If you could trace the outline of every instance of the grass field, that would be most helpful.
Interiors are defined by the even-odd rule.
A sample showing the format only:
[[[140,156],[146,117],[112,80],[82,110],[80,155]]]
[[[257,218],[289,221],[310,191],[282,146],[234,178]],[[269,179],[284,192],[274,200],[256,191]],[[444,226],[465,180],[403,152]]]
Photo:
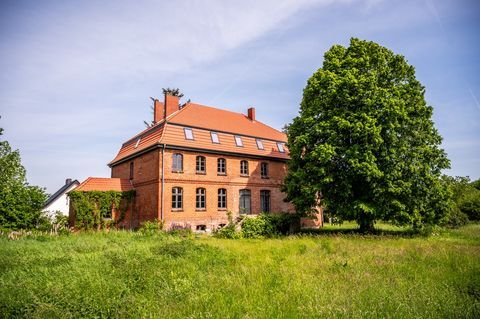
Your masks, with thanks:
[[[324,234],[260,240],[229,240],[200,236],[189,238],[161,235],[150,236],[131,232],[87,233],[58,237],[43,236],[13,241],[0,237],[0,311],[3,318],[27,317],[33,318],[289,318],[480,318],[480,225],[469,225],[459,230],[445,231],[428,238],[404,236],[401,229],[390,228],[385,236],[362,236],[354,234],[344,234],[346,227],[326,227]]]

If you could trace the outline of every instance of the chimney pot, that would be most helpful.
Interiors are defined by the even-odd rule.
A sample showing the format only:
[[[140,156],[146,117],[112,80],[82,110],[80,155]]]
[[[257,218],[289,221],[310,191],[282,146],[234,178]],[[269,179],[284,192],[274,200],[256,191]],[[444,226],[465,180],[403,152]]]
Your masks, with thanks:
[[[255,121],[255,109],[254,107],[250,107],[249,109],[248,107],[248,117],[251,121]]]
[[[65,184],[67,185],[71,183],[72,181],[72,179],[71,178],[67,178]]]

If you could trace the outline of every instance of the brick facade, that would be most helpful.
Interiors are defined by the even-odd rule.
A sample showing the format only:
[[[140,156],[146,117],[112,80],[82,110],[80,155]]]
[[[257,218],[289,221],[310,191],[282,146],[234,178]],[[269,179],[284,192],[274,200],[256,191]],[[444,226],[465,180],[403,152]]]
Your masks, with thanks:
[[[214,229],[219,225],[227,223],[227,211],[232,212],[234,216],[238,215],[240,206],[239,199],[240,190],[247,189],[251,194],[251,214],[261,214],[260,191],[265,190],[270,191],[270,212],[294,212],[293,207],[290,203],[284,202],[285,195],[279,190],[286,172],[286,162],[228,155],[204,153],[197,151],[192,151],[165,149],[156,149],[112,167],[112,178],[130,178],[130,168],[133,162],[133,176],[132,183],[136,191],[135,207],[133,212],[131,221],[125,221],[126,225],[132,224],[136,228],[142,221],[157,219],[162,219],[162,206],[163,208],[163,219],[167,228],[176,225],[196,229],[196,226],[203,225],[208,229]],[[172,190],[175,186],[183,189],[183,209],[172,209]],[[196,209],[196,188],[204,188],[206,192],[206,209]],[[172,162],[173,154],[181,154],[183,158],[183,171],[179,172],[172,170]],[[218,189],[226,189],[226,208],[218,208]],[[206,164],[205,173],[197,173],[196,168],[197,156],[204,156]],[[240,161],[248,161],[249,176],[240,175]],[[217,170],[219,158],[226,160],[226,174],[219,174]],[[261,163],[268,164],[268,176],[261,177]],[[162,203],[162,151],[164,160],[163,197],[163,206]]]

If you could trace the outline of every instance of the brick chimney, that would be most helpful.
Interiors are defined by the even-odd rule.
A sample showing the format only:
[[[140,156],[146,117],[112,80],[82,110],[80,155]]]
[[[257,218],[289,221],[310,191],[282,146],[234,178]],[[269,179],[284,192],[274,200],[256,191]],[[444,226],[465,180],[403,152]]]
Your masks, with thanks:
[[[155,99],[154,102],[154,123],[156,123],[160,121],[164,118],[164,104],[157,99]]]
[[[164,108],[165,106],[164,118],[166,118],[172,114],[173,113],[179,110],[179,98],[178,96],[174,96],[167,93],[165,95],[165,99]]]
[[[249,109],[248,107],[248,117],[251,121],[255,121],[255,109],[254,107],[250,107]]]

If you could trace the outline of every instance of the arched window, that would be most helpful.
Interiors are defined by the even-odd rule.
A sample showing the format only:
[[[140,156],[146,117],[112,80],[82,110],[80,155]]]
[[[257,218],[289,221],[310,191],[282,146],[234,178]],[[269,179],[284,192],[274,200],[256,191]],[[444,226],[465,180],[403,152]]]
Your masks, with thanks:
[[[218,189],[218,209],[226,209],[227,207],[227,193],[226,189],[222,188]]]
[[[261,177],[264,178],[268,178],[268,163],[264,162],[262,162],[261,165]]]
[[[206,208],[206,192],[205,188],[197,188],[196,191],[196,209],[199,210],[205,210]]]
[[[173,187],[172,190],[172,209],[176,209],[179,210],[183,208],[183,189],[180,187]]]
[[[242,189],[244,190],[240,190],[240,195],[239,212],[242,214],[251,214],[251,191],[247,189]]]
[[[248,167],[248,161],[244,160],[243,159],[240,163],[240,175],[247,176],[248,176],[249,172]]]
[[[179,153],[175,153],[172,157],[172,171],[175,172],[182,172],[183,170],[183,155]]]
[[[268,190],[262,190],[260,191],[260,195],[261,211],[264,212],[270,212],[270,191]]]
[[[217,161],[217,171],[218,175],[226,175],[226,160],[223,158],[219,158]]]
[[[206,158],[203,156],[197,156],[196,159],[196,173],[199,174],[206,174]]]

